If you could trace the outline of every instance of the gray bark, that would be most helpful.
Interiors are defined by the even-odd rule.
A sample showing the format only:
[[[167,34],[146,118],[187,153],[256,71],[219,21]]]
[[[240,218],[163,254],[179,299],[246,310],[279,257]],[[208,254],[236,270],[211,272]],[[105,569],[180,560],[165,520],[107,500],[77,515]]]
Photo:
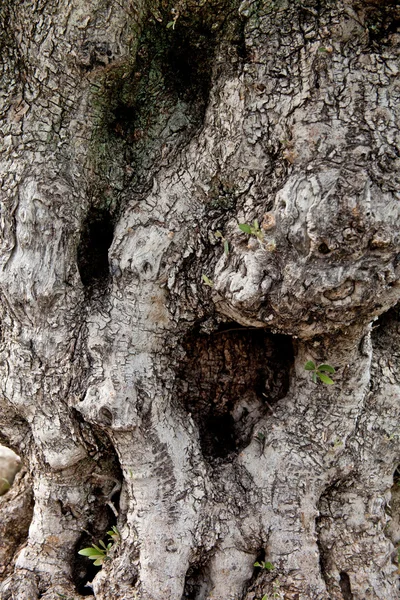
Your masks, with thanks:
[[[396,305],[400,297],[399,12],[398,2],[207,0],[117,2],[105,0],[4,0],[0,7],[1,73],[0,103],[1,253],[0,441],[21,455],[26,466],[0,504],[7,541],[1,546],[0,593],[3,600],[79,598],[90,593],[100,600],[259,600],[263,597],[299,600],[398,599],[397,547],[400,541],[400,511],[396,469],[400,462],[400,315]],[[121,535],[99,570],[76,552],[102,539],[114,524]],[[303,366],[310,360],[335,366],[334,385],[315,382]],[[255,224],[260,222],[259,236],[243,233],[237,223]],[[17,536],[8,536],[16,513],[21,515]],[[270,561],[273,570],[254,567],[256,561]]]

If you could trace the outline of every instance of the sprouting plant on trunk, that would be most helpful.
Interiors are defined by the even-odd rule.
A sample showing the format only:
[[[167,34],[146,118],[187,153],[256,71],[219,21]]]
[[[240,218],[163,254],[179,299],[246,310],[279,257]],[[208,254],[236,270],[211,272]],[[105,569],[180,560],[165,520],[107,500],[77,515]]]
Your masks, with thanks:
[[[258,240],[260,242],[264,241],[264,234],[262,230],[261,230],[257,219],[254,219],[253,224],[243,223],[239,223],[238,226],[241,231],[249,235],[251,235],[255,236]]]
[[[216,239],[221,239],[223,246],[225,255],[228,256],[229,254],[229,243],[227,239],[225,238],[221,232],[222,231],[217,230],[214,235]]]
[[[328,364],[321,364],[317,367],[313,361],[310,360],[305,363],[305,370],[312,372],[312,379],[314,383],[317,383],[318,378],[322,383],[329,385],[334,384],[334,381],[325,373],[334,374],[335,372],[335,368]]]
[[[239,229],[246,234],[254,236],[258,241],[260,246],[264,249],[270,252],[274,252],[276,249],[276,243],[274,238],[268,242],[265,239],[265,235],[263,229],[261,229],[259,223],[257,219],[255,219],[252,224],[244,223],[238,223]]]
[[[214,286],[214,282],[207,276],[208,275],[202,274],[202,280],[205,286],[213,287]]]
[[[254,563],[254,566],[257,567],[264,569],[268,571],[272,571],[274,569],[274,565],[271,562],[265,561],[258,562],[258,561]]]
[[[110,560],[109,552],[115,543],[119,542],[120,536],[118,529],[114,525],[111,530],[107,532],[108,535],[111,541],[106,544],[101,539],[98,543],[99,545],[92,544],[92,546],[83,549],[78,552],[79,555],[85,556],[94,561],[94,566],[101,566],[106,560]]]

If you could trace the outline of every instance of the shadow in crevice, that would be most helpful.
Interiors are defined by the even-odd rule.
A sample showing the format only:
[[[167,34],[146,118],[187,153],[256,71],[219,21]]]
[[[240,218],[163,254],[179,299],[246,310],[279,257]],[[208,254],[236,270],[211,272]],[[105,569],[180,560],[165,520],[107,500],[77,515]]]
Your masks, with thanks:
[[[210,586],[209,576],[206,566],[199,564],[192,564],[188,570],[185,580],[184,591],[182,596],[182,600],[206,600]]]
[[[91,207],[83,223],[80,240],[77,251],[77,259],[78,267],[82,283],[87,288],[106,283],[109,276],[108,250],[112,242],[113,236],[113,222],[109,210]]]
[[[120,185],[144,194],[147,190],[154,165],[169,163],[184,145],[188,143],[203,121],[209,97],[217,37],[212,28],[203,27],[197,22],[187,23],[181,19],[179,23],[179,32],[166,27],[165,22],[161,23],[150,19],[143,28],[134,65],[129,61],[125,64],[113,63],[105,74],[101,87],[94,93],[98,114],[93,143],[98,164],[96,168],[101,176],[109,178],[110,166],[114,165],[111,171],[121,178]],[[111,188],[116,182],[110,181]]]
[[[240,70],[245,49],[243,24],[238,15],[237,10],[231,0],[222,0],[213,6],[208,3],[184,14],[180,14],[174,27],[166,26],[172,17],[167,5],[160,6],[160,13],[158,19],[151,14],[143,25],[135,56],[120,60],[111,60],[101,71],[99,82],[92,86],[92,103],[95,115],[92,142],[93,163],[96,172],[116,194],[121,202],[128,201],[124,193],[146,194],[152,184],[155,168],[170,165],[177,155],[193,138],[203,125],[214,77],[218,77],[220,70],[226,76],[231,69]],[[92,49],[93,56],[108,63],[106,46]],[[224,59],[218,61],[219,50],[223,46]]]
[[[237,453],[250,442],[255,424],[262,418],[271,413],[275,404],[286,395],[289,385],[289,375],[293,359],[293,351],[290,337],[274,335],[264,330],[242,327],[236,323],[228,323],[212,334],[204,334],[197,329],[192,331],[185,339],[186,360],[181,364],[177,374],[178,395],[197,424],[203,453],[206,458],[224,459]]]
[[[399,566],[400,546],[400,465],[398,465],[394,472],[393,479],[393,484],[391,488],[391,499],[389,504],[386,509],[387,512],[390,517],[390,521],[387,525],[385,532],[387,536],[391,541],[396,549],[393,554],[393,562],[397,567]]]
[[[117,524],[117,516],[120,511],[119,503],[122,481],[123,477],[117,454],[106,434],[94,426],[92,431],[96,434],[96,443],[98,451],[97,466],[91,475],[92,488],[90,490],[90,499],[87,504],[87,508],[90,513],[86,527],[77,541],[75,545],[73,557],[73,579],[77,592],[84,596],[90,596],[94,594],[90,583],[98,572],[101,566],[94,566],[93,561],[77,553],[82,549],[92,547],[93,544],[99,545],[100,539],[106,544],[111,541],[107,533],[114,526],[119,526],[124,515],[119,515]]]
[[[343,598],[343,600],[353,600],[353,595],[351,589],[350,579],[348,574],[344,571],[340,572],[340,579],[339,583]]]

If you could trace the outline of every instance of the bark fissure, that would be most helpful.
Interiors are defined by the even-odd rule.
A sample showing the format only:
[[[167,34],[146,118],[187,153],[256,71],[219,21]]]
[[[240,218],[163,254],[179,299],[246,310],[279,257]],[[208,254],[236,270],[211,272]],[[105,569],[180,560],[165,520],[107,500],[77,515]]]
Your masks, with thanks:
[[[112,218],[109,212],[103,209],[96,209],[92,208],[85,219],[77,251],[77,262],[81,280],[84,286],[90,286],[94,284],[106,283],[109,275],[108,250],[112,242],[113,234],[113,227]]]
[[[342,592],[343,598],[343,600],[353,600],[353,595],[351,591],[350,579],[347,573],[345,572],[341,572],[340,575],[340,587]]]

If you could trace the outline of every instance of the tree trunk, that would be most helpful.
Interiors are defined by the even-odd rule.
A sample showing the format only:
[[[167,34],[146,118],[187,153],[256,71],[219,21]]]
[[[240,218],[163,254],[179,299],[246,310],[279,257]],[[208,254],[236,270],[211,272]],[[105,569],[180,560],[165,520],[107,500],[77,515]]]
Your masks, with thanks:
[[[400,462],[400,312],[395,307],[400,295],[399,3],[374,0],[243,0],[141,0],[121,2],[106,0],[4,0],[0,6],[1,42],[1,346],[0,441],[22,456],[25,468],[0,503],[5,541],[1,546],[0,597],[22,600],[94,597],[104,600],[398,599],[397,546],[400,541],[400,504],[396,469]],[[114,525],[111,545],[98,568],[77,551],[107,540]]]

